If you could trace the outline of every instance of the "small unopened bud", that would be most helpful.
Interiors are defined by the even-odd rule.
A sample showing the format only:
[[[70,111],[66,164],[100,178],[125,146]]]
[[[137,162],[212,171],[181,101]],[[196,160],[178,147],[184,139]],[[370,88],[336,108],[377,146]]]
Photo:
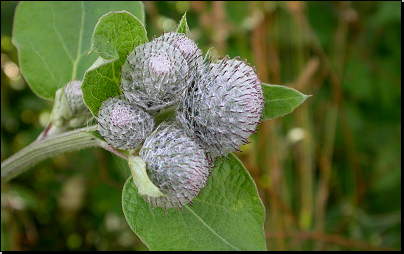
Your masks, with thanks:
[[[193,198],[197,196],[205,185],[208,177],[210,173],[211,163],[206,157],[205,150],[200,147],[192,138],[188,137],[184,131],[175,125],[171,125],[163,124],[158,127],[145,141],[139,155],[146,165],[146,170],[149,178],[164,196],[158,196],[146,195],[144,198],[154,206],[162,207],[165,209],[173,207],[180,208],[186,204],[190,203]]]
[[[84,125],[92,117],[91,113],[83,101],[83,97],[81,87],[82,81],[71,81],[61,88],[56,91],[54,104],[51,115],[51,119],[52,125],[51,129],[47,133],[47,135],[51,135],[68,130],[69,129],[79,127]]]
[[[124,100],[120,95],[102,102],[98,115],[98,129],[101,135],[107,142],[111,146],[118,149],[134,149],[141,144],[144,140],[152,131],[154,127],[154,118],[149,115],[143,108],[135,105],[131,105],[128,101]]]
[[[73,111],[74,113],[78,113],[83,111],[88,110],[88,109],[84,102],[83,98],[83,94],[81,89],[82,81],[75,80],[77,81],[72,81],[67,84],[64,89],[64,92],[67,100],[70,107]]]

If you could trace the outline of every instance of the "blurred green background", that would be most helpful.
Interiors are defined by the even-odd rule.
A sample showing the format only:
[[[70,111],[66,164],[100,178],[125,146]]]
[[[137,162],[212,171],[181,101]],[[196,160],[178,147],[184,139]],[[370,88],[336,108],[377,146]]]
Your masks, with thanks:
[[[239,56],[255,66],[262,82],[289,86],[312,96],[291,114],[260,124],[258,133],[250,138],[252,143],[241,148],[243,152],[237,154],[256,181],[258,190],[266,209],[265,231],[268,250],[401,250],[401,2],[371,2],[226,2],[159,1],[145,2],[146,26],[149,38],[172,29],[186,11],[192,35],[204,53],[212,46],[214,56]],[[121,195],[123,184],[130,174],[124,160],[98,148],[59,155],[43,162],[1,187],[1,250],[148,250],[125,222],[121,206]],[[35,140],[49,120],[52,103],[36,97],[19,73],[17,52],[11,41],[13,16],[17,2],[1,1],[1,157],[2,161]]]

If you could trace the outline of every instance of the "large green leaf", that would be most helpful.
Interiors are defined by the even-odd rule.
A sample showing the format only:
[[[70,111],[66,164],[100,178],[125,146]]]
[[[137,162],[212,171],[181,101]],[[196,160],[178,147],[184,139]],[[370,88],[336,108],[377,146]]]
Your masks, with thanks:
[[[56,1],[56,2],[27,1],[19,3],[16,9],[13,28],[13,43],[18,49],[21,72],[35,94],[46,99],[54,99],[56,90],[72,80],[81,80],[85,72],[97,58],[96,53],[89,54],[91,44],[90,40],[95,26],[100,17],[108,12],[125,10],[130,12],[143,21],[144,17],[144,8],[141,2],[98,1],[80,2],[71,1],[67,2]]]
[[[91,49],[98,53],[99,57],[95,63],[87,70],[82,84],[83,98],[86,104],[94,115],[97,115],[102,102],[109,97],[113,97],[121,93],[119,88],[121,75],[121,69],[125,61],[127,56],[133,49],[136,46],[147,41],[146,31],[142,22],[131,14],[125,11],[119,12],[111,12],[101,17],[94,30],[91,42],[92,42]]]
[[[271,85],[262,83],[261,86],[262,86],[265,103],[265,107],[264,108],[262,121],[267,120],[285,115],[290,113],[307,99],[311,95],[305,95],[294,89],[285,86],[275,85]]]
[[[251,177],[242,164],[234,155],[230,154],[228,159],[217,160],[211,176],[208,180],[207,187],[193,200],[194,206],[185,205],[181,210],[169,209],[165,213],[163,209],[158,207],[153,209],[139,194],[132,178],[128,179],[123,190],[123,210],[127,221],[131,228],[151,250],[266,250],[265,237],[263,227],[265,216],[265,209],[258,195],[255,184]]]

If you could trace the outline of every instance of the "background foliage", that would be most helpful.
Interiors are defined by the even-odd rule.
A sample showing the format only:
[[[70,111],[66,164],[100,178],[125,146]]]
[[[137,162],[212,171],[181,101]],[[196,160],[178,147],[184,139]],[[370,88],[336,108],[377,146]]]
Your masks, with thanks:
[[[257,135],[251,137],[252,143],[241,148],[243,152],[237,154],[256,181],[259,192],[266,208],[266,237],[268,250],[377,250],[388,249],[401,250],[401,9],[398,2],[182,2],[145,2],[146,28],[149,39],[173,28],[186,10],[192,35],[204,52],[214,46],[213,54],[232,57],[239,56],[256,66],[261,81],[271,84],[287,85],[312,96],[291,114],[262,123]],[[143,250],[148,249],[131,230],[123,217],[121,202],[122,188],[130,173],[123,160],[101,149],[87,149],[82,151],[60,155],[44,161],[1,188],[1,250]],[[16,2],[1,2],[1,159],[3,160],[35,140],[47,123],[52,103],[35,96],[19,73],[17,52],[11,41],[11,29]]]

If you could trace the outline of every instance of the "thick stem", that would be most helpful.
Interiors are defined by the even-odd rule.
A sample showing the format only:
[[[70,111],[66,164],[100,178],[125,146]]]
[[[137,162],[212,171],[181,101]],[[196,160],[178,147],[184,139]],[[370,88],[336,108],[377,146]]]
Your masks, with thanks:
[[[85,148],[98,146],[104,148],[108,147],[108,144],[107,144],[87,132],[96,130],[96,126],[91,126],[89,127],[83,128],[67,132],[57,135],[46,137],[40,140],[37,140],[10,157],[1,163],[1,183],[3,184],[14,178],[33,166],[45,159],[62,153],[81,149]],[[126,159],[125,156],[118,153],[114,153]]]

